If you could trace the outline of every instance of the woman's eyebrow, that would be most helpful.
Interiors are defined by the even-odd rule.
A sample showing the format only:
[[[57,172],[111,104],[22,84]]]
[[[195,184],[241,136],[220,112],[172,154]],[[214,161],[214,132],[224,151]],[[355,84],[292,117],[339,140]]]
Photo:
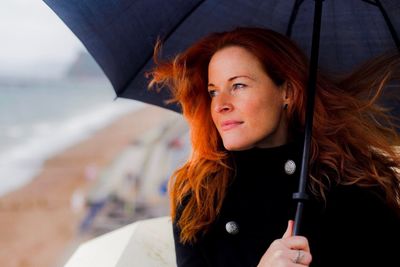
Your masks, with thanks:
[[[228,81],[231,81],[238,78],[244,78],[242,77],[247,78],[252,80],[256,80],[255,79],[247,75],[237,75],[239,76],[234,76],[228,79]]]
[[[238,76],[234,76],[228,79],[228,81],[232,81],[238,78],[247,78],[252,80],[256,80],[255,79],[247,75],[236,75]],[[208,86],[211,87],[215,87],[215,85],[213,83],[209,83]]]

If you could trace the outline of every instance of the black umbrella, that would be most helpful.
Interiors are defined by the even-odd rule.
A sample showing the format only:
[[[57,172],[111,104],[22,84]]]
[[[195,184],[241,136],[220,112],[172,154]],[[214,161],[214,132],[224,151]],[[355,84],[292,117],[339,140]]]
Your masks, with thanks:
[[[308,197],[304,194],[308,169],[308,157],[311,134],[316,71],[317,67],[338,72],[348,71],[357,65],[388,50],[400,49],[400,1],[396,0],[273,0],[167,0],[148,0],[144,1],[122,0],[44,0],[80,39],[111,81],[118,97],[131,98],[177,111],[180,107],[164,103],[169,97],[166,89],[160,92],[148,91],[144,73],[153,67],[152,57],[154,45],[159,37],[163,40],[163,57],[172,56],[188,47],[197,40],[210,32],[230,30],[238,26],[249,26],[266,27],[290,36],[311,58],[308,101],[302,169],[299,190],[294,196],[299,202],[294,233],[298,233],[303,202]],[[400,115],[400,109],[398,105],[393,112]]]

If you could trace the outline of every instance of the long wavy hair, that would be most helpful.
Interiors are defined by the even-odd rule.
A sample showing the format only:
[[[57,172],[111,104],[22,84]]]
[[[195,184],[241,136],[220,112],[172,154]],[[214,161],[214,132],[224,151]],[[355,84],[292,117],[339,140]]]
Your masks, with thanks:
[[[238,28],[232,31],[210,34],[170,60],[160,60],[161,42],[156,45],[154,57],[156,66],[150,74],[152,78],[149,87],[158,86],[170,88],[173,96],[171,100],[179,103],[190,127],[192,147],[191,156],[185,164],[175,172],[170,182],[171,214],[173,219],[181,229],[181,242],[195,242],[199,236],[207,231],[219,212],[233,171],[228,152],[223,146],[222,141],[212,120],[210,110],[210,97],[207,90],[208,78],[208,65],[211,58],[218,50],[230,46],[238,46],[246,49],[258,58],[269,77],[278,85],[288,82],[293,89],[293,100],[287,111],[290,134],[295,135],[303,135],[305,120],[305,107],[307,99],[306,88],[308,76],[308,60],[296,44],[283,35],[267,29],[257,28]],[[362,187],[377,187],[384,191],[387,203],[398,211],[400,208],[400,178],[397,171],[400,167],[399,155],[393,146],[399,144],[399,138],[393,118],[389,116],[387,111],[378,105],[377,101],[384,88],[391,80],[400,78],[398,72],[400,64],[399,54],[394,53],[376,58],[343,78],[334,78],[318,73],[313,130],[310,154],[310,175],[309,188],[316,197],[325,200],[326,193],[333,184],[351,185],[356,184]]]

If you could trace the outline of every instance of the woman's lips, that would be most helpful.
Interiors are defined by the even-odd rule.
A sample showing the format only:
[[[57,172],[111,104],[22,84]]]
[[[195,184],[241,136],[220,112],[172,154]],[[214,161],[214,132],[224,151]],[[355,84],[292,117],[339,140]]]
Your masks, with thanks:
[[[244,122],[240,121],[228,120],[230,121],[224,121],[221,125],[221,130],[226,131],[234,128],[238,126]]]

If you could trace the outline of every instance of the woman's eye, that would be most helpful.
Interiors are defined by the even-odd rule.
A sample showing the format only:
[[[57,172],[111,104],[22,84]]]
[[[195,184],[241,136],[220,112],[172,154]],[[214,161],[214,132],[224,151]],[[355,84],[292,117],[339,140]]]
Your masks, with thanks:
[[[235,83],[234,85],[233,83],[233,89],[240,89],[246,87],[246,85],[244,84],[239,83]]]
[[[216,96],[216,90],[210,90],[208,91],[211,98],[215,96]]]

